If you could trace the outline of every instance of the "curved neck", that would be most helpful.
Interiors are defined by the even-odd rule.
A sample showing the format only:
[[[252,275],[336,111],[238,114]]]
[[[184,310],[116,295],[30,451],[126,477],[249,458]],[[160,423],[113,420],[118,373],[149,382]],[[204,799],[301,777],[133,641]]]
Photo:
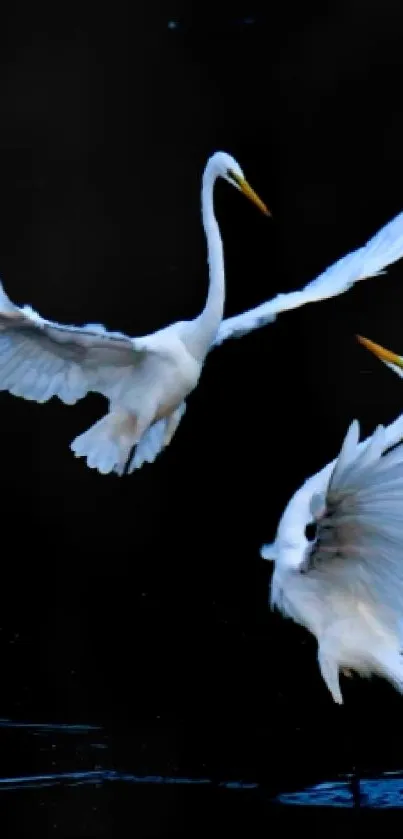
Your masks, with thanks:
[[[205,306],[201,314],[192,321],[191,326],[192,333],[187,342],[189,349],[196,358],[204,359],[215,337],[223,316],[225,297],[225,274],[223,246],[218,224],[214,215],[213,196],[214,186],[217,174],[213,167],[208,163],[203,174],[202,191],[202,219],[206,237],[209,272],[209,288]]]

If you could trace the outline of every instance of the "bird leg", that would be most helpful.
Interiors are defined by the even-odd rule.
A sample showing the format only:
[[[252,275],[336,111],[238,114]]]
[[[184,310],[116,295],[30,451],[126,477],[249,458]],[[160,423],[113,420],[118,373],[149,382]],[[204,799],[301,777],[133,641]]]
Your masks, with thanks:
[[[359,767],[354,759],[353,750],[355,753],[355,757],[357,757],[357,749],[358,745],[357,738],[357,722],[356,715],[351,713],[351,709],[347,709],[343,711],[345,715],[347,711],[347,720],[345,716],[348,749],[350,755],[349,762],[351,759],[350,787],[353,804],[354,809],[359,813],[363,801],[363,797],[361,791]]]
[[[117,435],[120,451],[120,458],[113,471],[119,475],[123,475],[129,464],[129,459],[131,451],[138,443],[142,436],[152,423],[153,419],[153,415],[151,411],[140,416],[126,411],[120,411],[116,424],[118,430]]]

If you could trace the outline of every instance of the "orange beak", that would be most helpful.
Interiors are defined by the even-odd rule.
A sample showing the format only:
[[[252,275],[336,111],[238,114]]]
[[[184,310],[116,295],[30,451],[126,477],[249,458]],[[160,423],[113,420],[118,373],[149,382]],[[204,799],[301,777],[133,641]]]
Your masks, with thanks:
[[[380,345],[362,336],[358,335],[356,337],[359,342],[383,362],[393,364],[403,369],[403,358],[397,354],[393,353]]]
[[[271,212],[253,189],[246,180],[241,178],[236,178],[237,182],[241,191],[251,202],[255,204],[260,211],[267,216],[272,216]]]

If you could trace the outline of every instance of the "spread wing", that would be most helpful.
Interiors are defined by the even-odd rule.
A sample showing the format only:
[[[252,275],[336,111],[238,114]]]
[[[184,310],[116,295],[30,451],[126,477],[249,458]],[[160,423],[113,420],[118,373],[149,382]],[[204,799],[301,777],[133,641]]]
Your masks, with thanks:
[[[275,298],[237,316],[225,319],[221,323],[213,346],[217,346],[229,338],[238,338],[275,320],[278,314],[312,303],[337,296],[347,291],[357,282],[384,273],[385,268],[403,257],[403,213],[401,213],[383,227],[362,247],[344,256],[300,290],[284,294],[279,294]]]
[[[332,588],[359,595],[363,602],[371,603],[386,613],[403,618],[403,444],[385,453],[389,443],[387,431],[380,425],[365,444],[358,444],[359,428],[356,420],[350,427],[335,465],[324,497],[314,496],[311,506],[312,517],[317,520],[317,537],[304,568],[308,575],[326,575]]]
[[[89,325],[81,327],[67,326],[45,320],[27,306],[21,308],[11,303],[0,282],[0,390],[6,390],[16,396],[42,403],[57,395],[65,404],[73,404],[86,395],[90,390],[99,392],[108,397],[113,396],[114,389],[121,383],[123,378],[132,374],[135,367],[148,351],[147,338],[132,339],[123,334],[108,332],[100,325]]]

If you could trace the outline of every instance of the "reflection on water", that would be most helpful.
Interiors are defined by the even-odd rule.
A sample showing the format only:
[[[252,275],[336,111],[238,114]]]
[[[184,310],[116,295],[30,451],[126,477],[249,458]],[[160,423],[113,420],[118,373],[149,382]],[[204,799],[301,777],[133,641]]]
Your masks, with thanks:
[[[103,769],[89,772],[54,773],[39,775],[4,777],[0,778],[0,790],[5,789],[41,788],[61,784],[73,785],[80,784],[98,784],[106,782],[117,781],[132,784],[195,785],[193,786],[210,785],[220,788],[235,789],[258,789],[260,784],[247,783],[232,781],[227,782],[223,781],[215,782],[207,778],[193,778],[153,775],[137,775],[120,771]]]
[[[375,778],[360,780],[360,787],[361,807],[382,808],[401,808],[403,804],[403,772],[399,771],[385,772]],[[322,783],[292,793],[287,793],[277,796],[277,801],[288,805],[311,806],[343,807],[351,805],[351,789],[348,780]]]
[[[96,730],[102,730],[100,726],[96,726],[77,724],[63,724],[41,723],[34,723],[14,721],[7,719],[0,719],[0,728],[14,729],[31,729],[36,734],[41,734],[42,732],[69,733],[73,734],[83,732],[88,732]]]
[[[118,783],[122,785],[147,785],[208,787],[218,789],[257,791],[267,799],[284,806],[350,808],[354,806],[351,777],[346,775],[337,779],[274,795],[264,783],[236,780],[227,781],[205,777],[189,777],[178,775],[142,774],[114,768],[119,750],[112,734],[107,732],[100,726],[77,724],[37,723],[0,719],[0,742],[4,741],[0,750],[0,792],[28,789],[41,789],[54,786],[66,786],[91,785],[95,787]],[[380,809],[403,807],[403,771],[383,772],[376,777],[360,779],[360,794],[361,806]],[[6,765],[1,765],[1,754]],[[133,764],[137,759],[133,753]]]

